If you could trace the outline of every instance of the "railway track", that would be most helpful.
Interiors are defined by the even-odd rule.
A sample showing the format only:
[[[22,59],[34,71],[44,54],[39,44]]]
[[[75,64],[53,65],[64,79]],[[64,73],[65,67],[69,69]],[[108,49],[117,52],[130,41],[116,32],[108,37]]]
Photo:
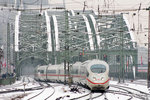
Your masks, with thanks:
[[[28,91],[35,91],[40,90],[44,88],[49,87],[43,84],[44,83],[39,82],[39,86],[34,87],[25,89],[21,89],[18,91],[14,91],[17,92],[24,92],[24,93],[19,95],[12,98],[10,99],[12,100],[16,100],[22,98],[23,98],[29,94],[31,93],[25,93]],[[27,99],[26,98],[26,100],[27,100]],[[30,100],[30,99],[29,98],[29,100]]]
[[[110,85],[111,89],[108,90],[104,92],[100,93],[101,92],[91,92],[90,90],[86,90],[88,91],[84,93],[82,92],[81,94],[79,93],[80,96],[76,95],[76,97],[72,97],[73,95],[66,95],[59,97],[53,100],[62,100],[62,98],[66,98],[68,96],[68,99],[66,100],[97,100],[101,99],[106,100],[111,100],[109,95],[117,95],[113,97],[117,97],[119,98],[123,96],[126,96],[124,97],[128,99],[127,100],[135,99],[144,100],[148,100],[148,99],[150,96],[150,94],[134,88],[131,88],[127,86],[117,85],[112,85],[112,84]],[[6,91],[0,91],[0,94],[16,92],[22,92],[22,96],[21,94],[15,97],[11,98],[11,100],[15,100],[19,98],[28,98],[24,100],[38,100],[38,98],[42,96],[43,99],[41,100],[50,100],[55,97],[56,97],[55,88],[56,87],[60,86],[63,87],[62,85],[49,83],[42,82],[38,82],[39,86],[23,89],[10,89],[7,87],[8,88],[4,90]],[[33,80],[31,81],[29,77],[22,77],[22,83],[18,83],[18,85],[24,83],[29,84],[34,81]],[[28,95],[32,93],[35,95]],[[83,87],[81,88],[86,89],[88,88],[83,88]],[[32,92],[27,92],[27,91],[31,91]],[[26,92],[24,95],[23,92]],[[115,88],[117,89],[112,89],[113,88]]]
[[[6,90],[5,88],[5,91],[0,91],[0,94],[7,94],[11,93],[9,94],[14,93],[19,95],[17,95],[12,97],[8,97],[12,99],[10,100],[14,100],[22,98],[26,98],[27,96],[35,91],[39,91],[37,90],[41,91],[37,94],[31,97],[31,96],[27,99],[24,100],[39,100],[37,99],[39,95],[40,97],[40,95],[49,93],[49,94],[45,96],[42,97],[46,99],[42,99],[45,100],[49,99],[55,92],[55,88],[53,88],[61,85],[52,85],[48,83],[44,82],[35,82],[39,84],[39,86],[32,87],[30,88],[25,88],[24,90],[23,86],[23,82],[24,83],[28,84],[32,82],[31,81],[28,77],[24,78],[26,77],[22,77],[20,85],[18,86],[19,88],[20,89],[16,88],[15,89],[11,87],[15,85],[11,85],[10,89],[8,86]],[[46,91],[48,90],[48,91],[48,92],[44,92]],[[52,91],[50,92],[49,92],[49,90]]]
[[[41,85],[37,86],[38,87],[28,88],[24,89],[24,87],[23,89],[24,85],[27,85],[32,82],[31,81],[29,78],[30,77],[22,77],[20,82],[19,83],[6,86],[0,88],[1,89],[0,94],[7,93],[16,92],[20,92],[29,91],[37,89],[41,89]]]
[[[82,99],[87,100],[101,99],[103,98],[105,100],[112,100],[108,97],[106,96],[110,94],[110,93],[114,95],[115,94],[117,94],[119,96],[124,96],[128,99],[127,100],[135,99],[144,100],[149,100],[148,97],[149,95],[150,97],[150,94],[139,90],[137,89],[132,88],[124,86],[112,85],[110,85],[111,87],[119,89],[118,91],[116,90],[109,90],[111,89],[104,91],[106,92],[98,93],[94,93],[90,92],[81,96],[69,99],[70,100],[84,100]]]
[[[137,84],[135,85],[141,84],[139,85],[147,86],[147,82],[144,80],[139,80],[135,81],[132,81],[134,82],[128,81],[127,82],[131,84]]]
[[[49,96],[45,98],[45,100],[49,99],[55,92],[55,90],[54,86],[50,85],[50,86],[53,90],[53,91]]]
[[[3,87],[3,90],[0,91],[1,96],[3,95],[3,98],[11,98],[9,99],[14,100],[18,99],[23,98],[29,94],[30,93],[26,91],[33,91],[43,89],[43,85],[41,83],[37,82],[35,82],[35,80],[30,81],[32,80],[28,77],[22,77],[20,80],[20,82],[16,84],[8,86]],[[13,94],[11,93],[15,94],[17,95],[10,96],[12,95]],[[24,85],[28,85],[25,89],[25,86]],[[36,83],[36,86],[33,85]],[[1,100],[2,97],[0,97]],[[9,96],[7,95],[11,95]]]
[[[88,93],[81,96],[69,99],[70,100],[76,100],[81,99],[87,97],[91,95],[91,92]]]
[[[90,97],[91,98],[85,99],[87,100],[91,100],[99,98],[105,94],[103,93],[92,93]]]
[[[106,95],[105,97],[105,93],[98,92],[96,93],[90,91],[89,93],[73,98],[67,100],[92,100],[97,99],[103,96],[104,96],[105,99]]]
[[[51,98],[55,93],[55,87],[61,86],[63,86],[58,84],[56,85],[53,84],[52,86],[51,83],[47,82],[42,82],[42,84],[46,87],[42,87],[44,88],[39,92],[35,94],[32,96],[31,95],[24,100],[37,100],[42,97],[42,100],[51,100]],[[46,94],[46,95],[45,96],[45,94]]]
[[[116,94],[128,97],[130,97],[126,100],[130,100],[134,98],[133,97],[132,95],[128,93],[123,91],[111,90],[107,90],[107,95],[108,93],[115,94]]]
[[[44,99],[42,100],[46,100],[49,99],[55,92],[55,88],[49,84],[44,82],[44,84],[42,83],[44,85],[43,90],[42,90],[37,94],[27,99],[28,100],[37,100],[38,98],[39,97],[45,94],[46,92],[47,94],[48,89],[52,88],[51,89],[54,91],[47,96],[42,98]],[[46,84],[46,85],[45,86],[45,84]],[[51,91],[51,90],[50,89],[50,91]]]
[[[137,89],[132,88],[124,86],[112,85],[110,85],[111,87],[116,88],[121,90],[126,91],[127,95],[129,96],[129,94],[131,98],[131,96],[139,99],[145,100],[146,97],[150,96],[150,94],[139,90]]]
[[[15,84],[4,86],[0,88],[1,89],[0,94],[4,93],[15,92],[19,91],[23,91],[23,90],[19,88],[22,87],[25,82],[27,83],[25,84],[29,84],[30,81],[26,82],[25,79],[25,77],[21,77],[20,82]]]

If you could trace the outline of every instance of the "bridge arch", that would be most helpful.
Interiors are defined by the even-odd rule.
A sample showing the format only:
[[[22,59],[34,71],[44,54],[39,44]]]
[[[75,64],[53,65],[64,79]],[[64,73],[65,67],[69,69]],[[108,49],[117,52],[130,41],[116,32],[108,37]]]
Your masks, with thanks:
[[[69,54],[67,58],[72,62],[79,61],[80,54],[83,53],[82,58],[91,59],[96,59],[94,58],[105,60],[111,65],[113,70],[117,63],[119,63],[121,65],[119,61],[117,62],[117,57],[121,57],[127,59],[131,55],[134,60],[134,64],[132,61],[131,66],[136,64],[137,55],[137,51],[136,46],[133,46],[134,42],[133,34],[130,33],[128,28],[129,28],[126,22],[121,14],[117,15],[103,15],[99,16],[90,11],[85,12],[72,10],[65,12],[61,11],[55,12],[57,11],[45,11],[45,13],[39,16],[39,12],[35,11],[27,12],[26,11],[19,13],[16,17],[16,29],[15,34],[17,34],[15,37],[15,50],[16,64],[19,73],[19,69],[24,67],[22,67],[24,62],[29,62],[32,64],[30,60],[34,58],[34,60],[39,61],[39,60],[47,64],[51,63],[52,64],[58,64],[63,62],[66,57],[66,55]],[[127,65],[123,64],[124,68]],[[68,50],[68,53],[64,50]],[[110,60],[113,59],[114,61]]]

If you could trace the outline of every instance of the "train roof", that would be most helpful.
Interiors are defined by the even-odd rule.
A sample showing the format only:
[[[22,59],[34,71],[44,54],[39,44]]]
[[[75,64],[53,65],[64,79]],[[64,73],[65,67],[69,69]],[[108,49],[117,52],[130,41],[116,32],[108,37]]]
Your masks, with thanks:
[[[79,62],[77,62],[72,65],[81,65],[83,63]]]
[[[39,69],[43,69],[47,67],[47,65],[41,65],[43,66],[39,65],[37,67],[38,71]]]

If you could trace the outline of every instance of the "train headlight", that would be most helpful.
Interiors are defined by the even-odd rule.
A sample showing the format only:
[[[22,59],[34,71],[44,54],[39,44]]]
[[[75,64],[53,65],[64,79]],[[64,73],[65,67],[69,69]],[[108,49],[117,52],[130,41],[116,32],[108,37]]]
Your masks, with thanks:
[[[96,79],[96,77],[93,77],[94,82]]]
[[[104,80],[104,77],[102,77],[101,80]]]

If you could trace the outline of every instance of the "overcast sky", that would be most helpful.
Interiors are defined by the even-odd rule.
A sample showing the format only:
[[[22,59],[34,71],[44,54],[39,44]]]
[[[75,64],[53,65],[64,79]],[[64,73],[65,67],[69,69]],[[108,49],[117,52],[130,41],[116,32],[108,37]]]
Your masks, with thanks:
[[[101,8],[103,7],[104,9],[105,5],[106,5],[110,7],[111,9],[115,9],[113,8],[117,9],[132,8],[138,8],[140,4],[140,2],[142,7],[146,7],[150,6],[150,1],[148,0],[64,0],[66,5],[67,9],[83,9],[84,5],[84,1],[86,3],[87,7],[87,9],[92,9],[90,8],[95,9],[97,9],[97,7],[99,4]],[[47,1],[51,4],[59,4],[63,2],[63,0],[49,0]]]

